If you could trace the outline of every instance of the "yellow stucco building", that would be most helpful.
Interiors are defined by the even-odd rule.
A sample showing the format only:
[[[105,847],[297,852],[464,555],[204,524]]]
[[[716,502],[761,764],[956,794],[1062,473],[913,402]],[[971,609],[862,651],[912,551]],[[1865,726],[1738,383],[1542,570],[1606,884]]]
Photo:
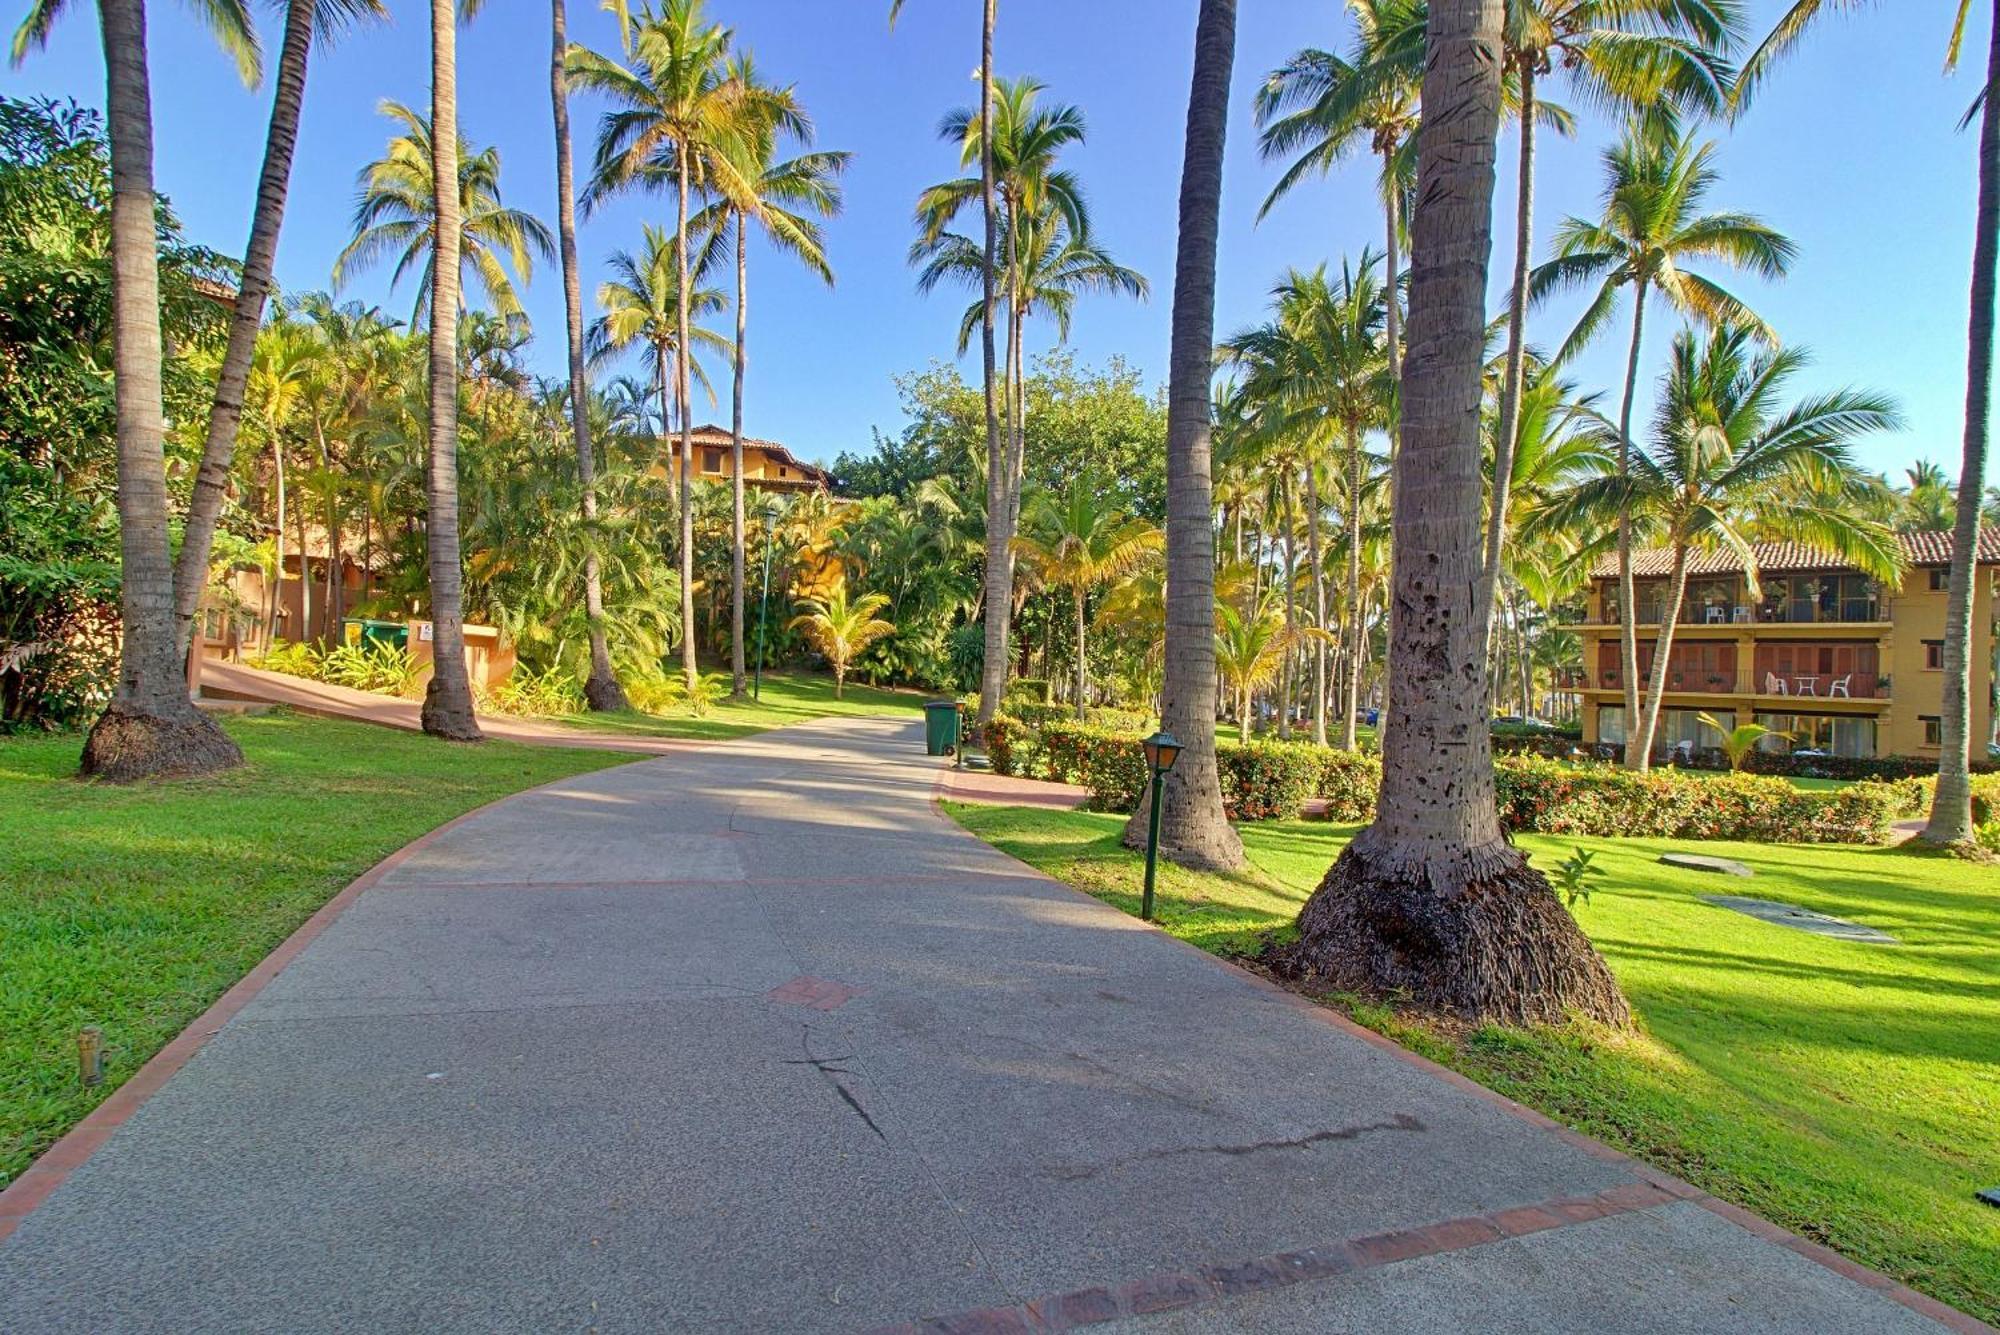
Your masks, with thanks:
[[[1761,597],[1751,598],[1739,557],[1721,552],[1694,555],[1671,649],[1655,750],[1718,745],[1720,736],[1696,717],[1706,712],[1728,727],[1754,720],[1789,736],[1765,740],[1767,750],[1817,750],[1850,757],[1937,756],[1951,533],[1900,534],[1907,569],[1899,587],[1889,588],[1805,545],[1764,543],[1755,548]],[[1584,643],[1584,741],[1623,744],[1625,735],[1615,555],[1593,568],[1587,622],[1576,627]],[[1973,617],[1972,737],[1978,742],[1994,735],[1994,585],[2000,569],[2000,528],[1987,528],[1980,537]],[[1648,684],[1671,571],[1671,552],[1651,549],[1634,554],[1641,688]]]
[[[746,484],[770,491],[828,491],[832,485],[832,476],[824,469],[796,457],[781,443],[744,437],[744,475]],[[692,455],[691,477],[705,481],[726,480],[733,476],[733,439],[730,430],[706,423],[691,431]],[[663,466],[672,466],[677,479],[680,438],[676,431],[663,442]]]

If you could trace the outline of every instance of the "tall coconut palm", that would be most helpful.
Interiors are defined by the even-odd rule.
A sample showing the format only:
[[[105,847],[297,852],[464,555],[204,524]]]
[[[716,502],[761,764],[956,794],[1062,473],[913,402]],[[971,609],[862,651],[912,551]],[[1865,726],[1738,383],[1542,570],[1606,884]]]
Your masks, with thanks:
[[[1666,96],[1690,111],[1718,113],[1726,106],[1728,76],[1717,58],[1739,23],[1738,0],[1509,0],[1503,29],[1507,64],[1515,80],[1520,129],[1513,276],[1507,315],[1507,340],[1484,568],[1481,579],[1481,604],[1490,620],[1500,573],[1523,375],[1532,247],[1532,216],[1540,78],[1560,70],[1594,105],[1642,109]]]
[[[736,170],[746,188],[739,194],[720,197],[692,221],[696,231],[729,237],[736,263],[736,320],[732,406],[731,666],[733,695],[745,693],[745,560],[744,394],[747,365],[748,240],[753,221],[773,246],[796,259],[831,288],[835,276],[826,256],[824,233],[817,219],[837,216],[842,202],[839,178],[853,155],[843,152],[812,151],[784,161],[775,160],[780,123],[762,126],[745,141],[753,156]],[[810,143],[813,127],[789,90],[763,89],[746,55],[733,68],[732,77],[742,87],[762,90],[754,101],[783,114],[778,118],[801,142]]]
[[[628,700],[612,666],[604,617],[602,565],[595,533],[598,511],[596,462],[589,422],[589,381],[585,358],[581,279],[576,240],[575,195],[567,74],[566,0],[551,0],[551,94],[557,174],[558,240],[564,293],[570,417],[581,493],[580,508],[586,543],[583,578],[590,659],[584,690],[586,703],[597,712],[629,709]]]
[[[1688,330],[1676,336],[1649,444],[1630,457],[1630,468],[1584,482],[1554,500],[1540,517],[1550,526],[1600,531],[1620,515],[1629,516],[1632,528],[1669,549],[1672,563],[1644,706],[1627,736],[1627,760],[1645,769],[1667,685],[1668,662],[1692,556],[1703,551],[1728,551],[1742,562],[1751,597],[1757,597],[1758,570],[1753,548],[1742,527],[1746,518],[1838,557],[1877,579],[1893,582],[1900,576],[1900,553],[1890,528],[1867,515],[1848,445],[1862,435],[1900,425],[1893,401],[1882,395],[1844,389],[1782,406],[1779,399],[1808,358],[1802,349],[1759,351],[1750,331],[1722,325],[1703,339]],[[1804,502],[1785,483],[1804,483]]]
[[[1970,290],[1965,408],[1943,658],[1939,778],[1929,818],[1920,838],[1927,845],[1964,844],[1973,838],[1970,791],[1971,689],[1973,596],[1989,440],[1990,385],[1993,361],[1996,270],[2000,270],[2000,2],[1993,7],[1985,82],[1967,122],[1976,114],[1980,122],[1974,245]],[[1741,111],[1770,70],[1824,13],[1859,10],[1868,0],[1793,0],[1756,50],[1745,61],[1732,94],[1733,110]],[[1945,60],[1947,71],[1957,66],[1972,0],[1959,0]]]
[[[1348,57],[1319,49],[1304,49],[1266,77],[1256,96],[1255,115],[1262,132],[1258,145],[1264,158],[1293,158],[1263,204],[1260,217],[1302,181],[1325,173],[1362,145],[1379,157],[1386,240],[1385,336],[1391,383],[1400,384],[1403,341],[1398,301],[1402,272],[1400,253],[1408,220],[1403,216],[1410,169],[1409,150],[1420,116],[1427,0],[1346,0],[1358,30]]]
[[[227,340],[218,369],[203,448],[184,525],[183,543],[176,564],[176,611],[182,643],[190,645],[193,620],[205,585],[216,526],[224,501],[251,362],[271,283],[312,47],[329,43],[349,22],[386,17],[379,0],[286,0],[284,27],[255,206]]]
[[[384,99],[377,110],[404,128],[390,140],[383,157],[363,168],[359,176],[353,237],[335,261],[331,278],[337,291],[353,273],[394,252],[391,287],[414,268],[421,279],[411,316],[412,325],[422,325],[434,288],[440,231],[447,210],[453,218],[451,248],[463,268],[470,272],[492,310],[504,316],[522,313],[516,282],[525,287],[531,279],[534,257],[555,258],[555,243],[545,224],[527,211],[506,207],[500,196],[500,157],[495,147],[474,150],[461,136],[446,146],[434,132],[435,109],[429,118],[399,102]],[[453,160],[458,188],[443,210],[433,179],[433,162],[443,156]],[[448,282],[462,309],[464,287],[456,272]]]
[[[1242,844],[1223,812],[1213,733],[1216,701],[1214,532],[1211,486],[1211,398],[1215,281],[1223,159],[1236,32],[1236,0],[1201,0],[1195,30],[1193,71],[1184,139],[1170,351],[1167,462],[1167,612],[1161,710],[1163,727],[1182,741],[1185,749],[1165,779],[1161,797],[1160,848],[1177,862],[1213,870],[1243,865]],[[1145,840],[1146,823],[1136,810],[1124,833],[1128,844]]]
[[[1436,1010],[1510,1023],[1562,1021],[1575,1012],[1620,1024],[1630,1015],[1609,973],[1541,876],[1509,845],[1498,824],[1488,732],[1489,697],[1482,663],[1485,635],[1475,616],[1481,521],[1479,422],[1484,311],[1491,243],[1495,143],[1501,104],[1501,0],[1435,0],[1430,6],[1423,92],[1428,114],[1417,135],[1419,209],[1412,222],[1409,343],[1394,524],[1396,549],[1389,671],[1400,681],[1391,698],[1377,819],[1351,842],[1301,912],[1290,963],[1301,972],[1362,992],[1400,994]]]
[[[875,615],[889,604],[887,595],[873,592],[851,602],[844,581],[822,598],[805,598],[798,604],[805,609],[788,624],[800,632],[828,662],[835,675],[835,699],[842,696],[845,675],[853,659],[877,639],[895,633],[896,625]]]
[[[1014,539],[1014,550],[1025,560],[1038,583],[1069,592],[1074,610],[1075,648],[1075,713],[1079,722],[1085,718],[1088,688],[1086,603],[1092,590],[1133,570],[1163,545],[1163,535],[1152,524],[1125,515],[1112,502],[1109,480],[1093,475],[1078,475],[1062,493],[1038,492],[1023,512],[1022,533]]]
[[[977,197],[986,216],[975,272],[981,285],[980,327],[985,340],[989,320],[997,322],[997,300],[1010,301],[1005,368],[998,375],[1005,427],[988,468],[989,522],[986,580],[986,656],[982,676],[981,721],[985,720],[989,690],[995,707],[1004,689],[1013,598],[1012,534],[1018,518],[1024,441],[1021,418],[1024,402],[1020,330],[1025,317],[1016,293],[1027,226],[1022,220],[1054,209],[1063,212],[1073,237],[1088,234],[1088,218],[1079,184],[1053,164],[1061,148],[1080,142],[1085,132],[1081,112],[1067,105],[1041,109],[1036,102],[1044,86],[1034,80],[996,81],[985,77],[979,116],[963,109],[947,115],[939,127],[940,137],[960,146],[962,164],[980,161],[980,179],[958,178],[925,190],[915,212],[920,237],[911,250],[912,264],[929,259],[941,246],[962,247],[963,239],[945,235],[952,220]]]
[[[695,190],[743,198],[750,187],[737,165],[755,157],[748,147],[758,133],[783,114],[733,78],[727,61],[731,31],[708,21],[701,0],[667,0],[660,10],[647,5],[634,16],[618,5],[629,65],[584,48],[573,49],[568,68],[576,85],[607,97],[614,104],[601,121],[587,203],[591,204],[636,186],[654,186],[670,180],[677,199],[675,255],[680,269],[676,318],[680,347],[690,347],[690,208]],[[693,595],[692,421],[683,417],[679,441],[683,675],[687,690],[697,682]],[[679,360],[677,394],[683,405],[690,399],[688,359]]]
[[[1255,612],[1247,615],[1226,604],[1218,604],[1214,646],[1217,670],[1232,691],[1234,708],[1237,718],[1239,743],[1250,741],[1255,692],[1277,680],[1292,641],[1279,611],[1267,602]]]
[[[1796,250],[1791,241],[1756,217],[1738,212],[1703,213],[1702,208],[1718,180],[1713,142],[1697,144],[1683,134],[1669,116],[1631,125],[1621,140],[1604,152],[1604,212],[1597,222],[1569,216],[1558,228],[1554,258],[1535,270],[1530,281],[1531,302],[1555,292],[1595,284],[1597,290],[1555,360],[1565,362],[1606,324],[1623,289],[1632,289],[1632,329],[1618,423],[1620,472],[1624,473],[1631,453],[1631,414],[1638,378],[1646,306],[1655,293],[1683,317],[1710,326],[1726,323],[1776,343],[1776,337],[1749,306],[1715,282],[1687,267],[1690,261],[1714,260],[1771,280],[1785,275]],[[1622,670],[1628,719],[1637,718],[1636,619],[1631,568],[1631,524],[1618,518],[1619,597],[1622,626]]]
[[[110,255],[112,272],[113,359],[121,561],[120,677],[112,699],[85,739],[82,772],[118,781],[222,769],[242,762],[240,750],[190,699],[183,668],[168,526],[152,136],[146,17],[142,0],[99,0],[100,33],[107,78],[106,117],[111,159]],[[198,7],[249,85],[260,77],[261,65],[253,24],[239,0],[206,0]],[[44,45],[63,8],[63,0],[36,0],[14,36],[12,58],[18,65],[29,49]]]
[[[994,121],[995,99],[994,46],[998,0],[983,0],[980,75],[981,94],[979,118],[980,197],[983,223],[982,241],[981,310],[982,386],[987,464],[987,515],[998,515],[1003,508],[1007,444],[1001,436],[996,338],[996,288],[998,273],[996,175]],[[998,600],[991,596],[1001,580],[1007,554],[1004,539],[996,543],[992,526],[988,526],[985,571],[985,641],[977,722],[983,727],[999,710],[1006,679],[1009,602],[1005,588]],[[905,0],[891,0],[890,20],[892,25]]]
[[[432,236],[411,238],[411,247],[428,246],[430,330],[426,541],[428,546],[433,670],[420,713],[423,731],[452,741],[480,741],[464,647],[457,460],[459,391],[458,324],[461,307],[461,243],[470,215],[461,208],[467,181],[460,164],[456,80],[456,7],[452,0],[431,0],[431,112],[428,139]],[[384,199],[403,201],[386,207],[408,226],[420,225],[414,208],[423,198],[411,188],[421,181],[407,156],[398,162],[393,145]],[[406,109],[403,118],[413,140],[421,125]],[[359,225],[371,212],[365,197]],[[399,273],[414,253],[406,249]],[[476,266],[491,292],[492,280]]]

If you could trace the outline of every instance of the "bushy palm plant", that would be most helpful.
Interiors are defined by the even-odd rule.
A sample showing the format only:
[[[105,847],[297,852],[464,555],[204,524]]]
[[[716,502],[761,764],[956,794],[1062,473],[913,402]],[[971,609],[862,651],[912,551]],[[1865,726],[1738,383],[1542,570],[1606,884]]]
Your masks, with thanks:
[[[850,603],[848,590],[843,583],[822,598],[804,598],[799,604],[804,610],[788,624],[803,633],[811,645],[825,658],[835,674],[835,699],[841,698],[848,666],[869,644],[896,631],[896,625],[875,615],[888,605],[887,596],[877,593],[866,594]]]

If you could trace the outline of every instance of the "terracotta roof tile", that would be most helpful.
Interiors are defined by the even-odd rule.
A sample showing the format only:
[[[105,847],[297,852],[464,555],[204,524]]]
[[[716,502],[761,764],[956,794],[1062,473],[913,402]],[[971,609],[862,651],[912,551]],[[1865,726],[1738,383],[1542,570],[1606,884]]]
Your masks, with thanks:
[[[1760,572],[1772,574],[1852,568],[1820,550],[1803,543],[1762,543],[1752,546]],[[1917,567],[1947,565],[1951,558],[1953,534],[1947,530],[1897,534],[1906,564]],[[1691,554],[1688,573],[1693,576],[1739,573],[1743,564],[1732,552],[1712,551]],[[1635,577],[1665,577],[1672,573],[1672,552],[1666,548],[1637,550],[1632,557]],[[2000,527],[1982,528],[1976,557],[1981,564],[2000,564]],[[1592,569],[1592,578],[1614,578],[1617,573],[1617,556],[1613,553],[1600,558]]]

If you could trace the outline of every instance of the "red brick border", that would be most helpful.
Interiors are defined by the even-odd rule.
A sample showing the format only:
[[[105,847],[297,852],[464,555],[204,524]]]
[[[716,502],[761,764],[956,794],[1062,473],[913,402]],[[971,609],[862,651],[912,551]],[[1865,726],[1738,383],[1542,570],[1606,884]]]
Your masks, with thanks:
[[[363,894],[415,854],[471,819],[513,798],[559,786],[578,776],[570,776],[486,802],[440,825],[386,856],[323,904],[308,919],[38,1158],[0,1193],[0,1242],[4,1239],[125,1123],[141,1105],[187,1064],[202,1047],[312,941]]]
[[[1547,1202],[1501,1214],[1521,1216],[1512,1222],[1527,1233],[1532,1219],[1539,1228],[1556,1228],[1602,1215],[1573,1213],[1590,1210],[1622,1192],[1664,1193],[1667,1199],[1687,1201],[1797,1255],[1861,1285],[1961,1335],[2000,1335],[2000,1329],[1860,1264],[1823,1245],[1809,1241],[1732,1202],[1728,1202],[1553,1119],[1414,1052],[1325,1005],[1313,1001],[1256,972],[1132,918],[1135,928],[1157,930],[1164,939],[1239,974],[1257,987],[1384,1052],[1553,1135],[1565,1143],[1601,1161],[1621,1166],[1641,1180],[1585,1200]],[[991,850],[1021,867],[1028,873],[1113,912],[1118,910],[989,843]],[[934,813],[957,826],[942,806],[945,782],[941,773],[931,803]],[[885,1328],[894,1331],[959,1330],[960,1326],[919,1325]],[[1449,1221],[1427,1228],[1451,1228],[1464,1221]],[[1026,1326],[1026,1330],[1065,1329],[1061,1326]],[[1605,1213],[1629,1212],[1632,1206],[1618,1206]],[[1505,1229],[1496,1215],[1487,1221]],[[1440,1247],[1419,1254],[1455,1249]]]

